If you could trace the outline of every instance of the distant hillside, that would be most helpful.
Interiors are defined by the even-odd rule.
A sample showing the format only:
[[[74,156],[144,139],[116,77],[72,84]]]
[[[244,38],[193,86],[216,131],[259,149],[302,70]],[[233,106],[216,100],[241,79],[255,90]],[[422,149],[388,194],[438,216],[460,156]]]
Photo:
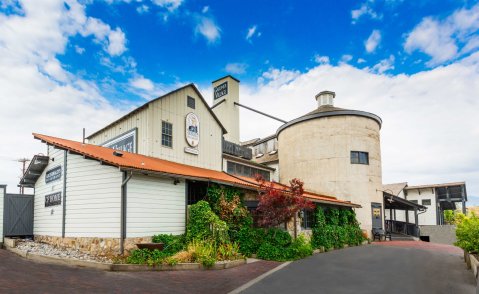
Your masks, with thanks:
[[[471,207],[467,207],[467,211],[470,212],[474,212],[475,214],[475,215],[479,216],[479,206],[473,206]]]

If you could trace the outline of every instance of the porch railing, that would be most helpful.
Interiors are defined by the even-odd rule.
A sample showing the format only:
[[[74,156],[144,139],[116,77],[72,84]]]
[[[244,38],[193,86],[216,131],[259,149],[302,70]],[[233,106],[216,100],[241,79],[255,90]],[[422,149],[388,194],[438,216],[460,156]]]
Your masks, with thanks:
[[[420,236],[420,232],[419,228],[416,224],[412,223],[408,223],[400,221],[389,220],[385,220],[386,230],[392,233],[395,233],[408,235],[418,237]]]

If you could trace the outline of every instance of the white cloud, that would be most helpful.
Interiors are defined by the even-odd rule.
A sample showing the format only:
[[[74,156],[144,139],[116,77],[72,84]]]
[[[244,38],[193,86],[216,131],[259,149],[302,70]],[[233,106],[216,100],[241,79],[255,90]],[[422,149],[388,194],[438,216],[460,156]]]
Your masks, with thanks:
[[[204,6],[202,10],[202,13],[207,13],[209,10],[209,6]]]
[[[149,12],[149,8],[150,9],[148,5],[143,4],[139,6],[136,9],[136,11],[140,14],[144,14]]]
[[[244,63],[228,63],[225,67],[225,71],[232,74],[242,74],[246,73],[246,68],[247,70],[248,65]]]
[[[372,19],[382,19],[383,15],[376,12],[375,12],[371,6],[372,2],[374,1],[368,0],[367,1],[361,4],[360,8],[351,11],[352,23],[355,24],[361,17],[366,16],[370,17]]]
[[[220,28],[211,17],[201,16],[196,15],[196,18],[195,35],[199,34],[205,38],[209,44],[213,44],[218,43],[221,37],[221,30]]]
[[[366,60],[362,58],[358,58],[357,61],[358,64],[365,63],[366,61]]]
[[[318,107],[314,98],[321,90],[328,89],[336,92],[335,106],[363,110],[377,114],[384,120],[381,131],[383,178],[384,183],[407,181],[411,184],[432,183],[467,180],[468,195],[479,195],[479,139],[479,127],[477,123],[479,83],[479,53],[475,53],[472,57],[441,67],[411,75],[386,75],[363,70],[344,63],[337,66],[319,65],[306,72],[299,72],[286,69],[269,69],[257,85],[242,84],[240,102],[289,121]],[[281,123],[241,109],[241,140],[274,134]],[[457,142],[468,142],[463,144]]]
[[[74,1],[68,1],[68,9],[61,0],[52,1],[22,1],[23,15],[6,15],[0,14],[0,65],[0,133],[9,140],[0,146],[0,181],[9,185],[8,190],[12,192],[17,191],[19,164],[13,160],[23,157],[29,157],[37,153],[45,153],[45,146],[32,138],[31,133],[36,132],[80,140],[83,126],[87,128],[87,132],[91,132],[125,112],[113,106],[99,93],[97,84],[79,78],[66,70],[56,56],[64,53],[70,37],[74,36],[83,31],[87,20],[84,6]],[[106,37],[100,24],[97,34]]]
[[[353,58],[353,56],[349,54],[346,54],[341,57],[341,61],[346,63],[352,60]]]
[[[381,74],[388,71],[392,69],[394,69],[394,65],[395,59],[394,55],[390,55],[389,58],[381,60],[381,61],[373,66],[372,71],[373,72]]]
[[[331,59],[327,56],[322,56],[318,54],[317,53],[314,57],[314,61],[319,64],[329,64],[330,60]]]
[[[456,11],[451,15],[442,20],[431,17],[425,17],[407,36],[404,46],[406,52],[411,53],[417,50],[430,56],[431,60],[426,64],[433,66],[447,62],[455,59],[473,51],[479,47],[479,42],[477,34],[479,29],[479,3],[469,9],[464,8]]]
[[[152,0],[152,2],[156,5],[166,9],[170,12],[173,12],[180,7],[183,1],[184,0]]]
[[[249,28],[248,29],[245,39],[250,42],[251,42],[251,40],[255,35],[255,33],[257,37],[261,36],[261,32],[257,32],[257,25],[254,25]]]
[[[381,34],[379,30],[373,30],[369,37],[368,38],[365,42],[365,48],[368,53],[371,53],[375,51],[381,40]]]
[[[112,56],[117,56],[122,54],[126,49],[126,38],[124,33],[118,27],[117,29],[110,32],[108,36],[108,41],[109,41],[107,49],[108,53]]]
[[[154,90],[155,87],[153,82],[150,80],[141,76],[139,76],[135,78],[130,80],[130,84],[134,87],[141,90],[150,91]]]
[[[76,52],[81,55],[85,52],[85,48],[81,47],[77,45],[75,45],[75,48],[74,46]]]

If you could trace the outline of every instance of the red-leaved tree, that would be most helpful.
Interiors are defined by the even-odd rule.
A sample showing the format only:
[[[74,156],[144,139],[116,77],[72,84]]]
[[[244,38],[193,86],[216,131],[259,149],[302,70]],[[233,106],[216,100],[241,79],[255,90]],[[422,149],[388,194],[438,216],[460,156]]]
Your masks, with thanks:
[[[273,227],[289,221],[297,212],[303,209],[314,209],[314,204],[303,196],[303,182],[296,178],[290,181],[290,185],[289,189],[283,189],[275,187],[273,183],[268,183],[260,176],[256,176],[256,181],[259,183],[262,193],[260,197],[258,206],[255,212],[257,225],[261,227]]]

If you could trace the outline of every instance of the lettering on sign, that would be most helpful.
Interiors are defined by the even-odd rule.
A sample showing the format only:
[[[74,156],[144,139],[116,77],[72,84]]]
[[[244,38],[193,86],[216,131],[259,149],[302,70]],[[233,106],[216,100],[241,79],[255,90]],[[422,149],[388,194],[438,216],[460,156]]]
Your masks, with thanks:
[[[197,115],[191,112],[186,115],[185,122],[186,120],[185,127],[186,125],[185,133],[186,139],[188,144],[192,147],[197,147],[199,143],[200,135],[200,128],[199,119]]]
[[[214,88],[214,98],[215,100],[220,98],[228,94],[228,86],[227,81],[219,85]]]
[[[102,144],[101,146],[123,151],[132,153],[136,153],[137,147],[137,128],[135,128],[116,137]]]
[[[61,192],[57,192],[51,194],[45,195],[45,207],[55,206],[57,205],[61,205],[61,197],[62,193]]]
[[[49,183],[60,179],[61,178],[62,170],[61,166],[57,166],[47,171],[45,175],[45,183]]]

